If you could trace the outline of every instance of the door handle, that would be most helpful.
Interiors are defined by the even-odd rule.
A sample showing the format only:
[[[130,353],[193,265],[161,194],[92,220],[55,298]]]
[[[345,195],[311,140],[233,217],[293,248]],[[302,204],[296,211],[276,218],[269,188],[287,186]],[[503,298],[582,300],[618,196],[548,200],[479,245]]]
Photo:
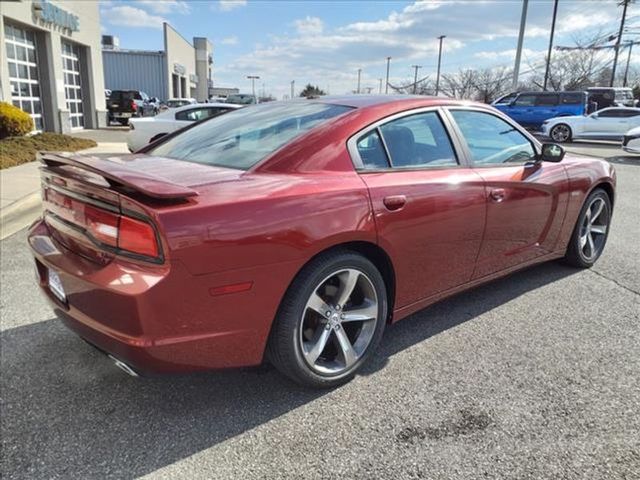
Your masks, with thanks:
[[[388,196],[383,198],[383,203],[388,210],[393,211],[402,209],[406,203],[407,200],[405,195],[394,195]]]
[[[505,196],[505,190],[501,188],[495,188],[497,189],[492,189],[490,192],[490,198],[495,202],[501,202],[504,200]]]

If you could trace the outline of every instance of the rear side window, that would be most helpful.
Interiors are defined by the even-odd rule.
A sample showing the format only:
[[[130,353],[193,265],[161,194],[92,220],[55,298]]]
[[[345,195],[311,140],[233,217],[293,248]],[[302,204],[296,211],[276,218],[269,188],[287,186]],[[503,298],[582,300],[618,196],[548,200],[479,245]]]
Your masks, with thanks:
[[[566,93],[561,95],[561,103],[568,105],[580,105],[584,103],[584,95],[580,93]]]
[[[626,117],[626,114],[624,110],[620,109],[608,109],[610,110],[605,110],[601,111],[598,113],[598,117],[605,118],[619,118]]]
[[[474,164],[481,166],[489,166],[499,164],[523,164],[535,159],[536,153],[530,141],[514,127],[500,118],[485,112],[462,110],[450,110],[466,141]]]
[[[389,168],[389,165],[386,153],[377,129],[371,131],[359,139],[357,143],[357,149],[365,169],[384,169]]]
[[[382,125],[380,129],[391,159],[391,163],[394,168],[408,168],[442,166],[454,166],[458,163],[451,142],[439,117],[436,112],[424,112],[394,120]]]
[[[197,163],[245,170],[250,168],[266,157],[298,136],[352,109],[346,106],[311,102],[307,103],[284,103],[273,102],[239,109],[216,117],[193,127],[169,139],[146,153]]]
[[[558,105],[559,98],[557,94],[553,95],[545,94],[541,94],[543,95],[537,95],[536,100],[536,105],[541,106],[553,106]]]

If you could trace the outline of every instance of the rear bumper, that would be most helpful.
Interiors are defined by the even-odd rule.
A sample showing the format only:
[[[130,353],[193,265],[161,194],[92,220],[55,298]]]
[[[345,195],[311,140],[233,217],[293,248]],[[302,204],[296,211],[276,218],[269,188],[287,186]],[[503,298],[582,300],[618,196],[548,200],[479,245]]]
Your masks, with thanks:
[[[56,314],[67,327],[95,346],[142,373],[179,372],[258,365],[262,360],[266,341],[277,304],[272,301],[274,293],[268,283],[268,272],[226,272],[222,274],[193,275],[179,262],[163,265],[143,265],[116,258],[106,264],[93,263],[66,249],[52,238],[45,223],[39,220],[30,230],[28,240],[36,262],[38,281],[43,292],[52,305]],[[212,297],[210,287],[238,282],[256,279],[252,290]],[[63,303],[52,294],[47,282],[47,268],[58,272],[68,300]],[[256,291],[256,285],[265,285],[264,289]]]

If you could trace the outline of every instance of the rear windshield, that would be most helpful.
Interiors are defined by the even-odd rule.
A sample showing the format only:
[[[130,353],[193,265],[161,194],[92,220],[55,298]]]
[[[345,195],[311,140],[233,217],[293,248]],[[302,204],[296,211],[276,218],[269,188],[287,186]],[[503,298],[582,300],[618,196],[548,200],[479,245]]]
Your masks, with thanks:
[[[279,148],[298,136],[336,116],[351,110],[351,107],[318,103],[269,103],[239,109],[204,122],[183,132],[148,151],[149,154],[197,163],[245,170],[250,168]]]
[[[110,96],[110,100],[115,101],[130,100],[135,99],[140,100],[141,96],[139,92],[135,91],[121,91],[117,90],[112,92]]]

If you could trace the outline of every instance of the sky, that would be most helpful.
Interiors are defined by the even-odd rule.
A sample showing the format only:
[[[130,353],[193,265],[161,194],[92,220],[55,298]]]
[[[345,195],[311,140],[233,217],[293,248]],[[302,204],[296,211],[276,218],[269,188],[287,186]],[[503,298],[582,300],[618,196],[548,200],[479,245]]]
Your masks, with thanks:
[[[484,1],[424,0],[413,1],[251,0],[101,0],[100,9],[103,33],[119,36],[121,48],[159,50],[163,49],[162,24],[165,20],[190,41],[194,36],[206,36],[214,45],[214,86],[237,87],[243,92],[251,92],[250,74],[261,76],[255,87],[280,99],[289,94],[291,80],[295,81],[296,95],[306,83],[314,84],[331,94],[344,94],[356,89],[357,71],[361,69],[361,87],[378,91],[379,79],[386,77],[386,56],[392,56],[390,83],[396,84],[413,80],[413,65],[422,65],[418,76],[435,78],[438,50],[438,36],[444,34],[442,71],[452,73],[462,68],[513,66],[522,8],[521,0]],[[617,33],[622,11],[615,0],[559,0],[557,21],[554,45],[574,45],[576,41]],[[529,0],[521,70],[526,74],[529,65],[539,65],[547,51],[553,7],[552,0]],[[627,14],[628,33],[625,40],[640,32],[640,6],[632,3]],[[631,63],[640,67],[640,46]]]

